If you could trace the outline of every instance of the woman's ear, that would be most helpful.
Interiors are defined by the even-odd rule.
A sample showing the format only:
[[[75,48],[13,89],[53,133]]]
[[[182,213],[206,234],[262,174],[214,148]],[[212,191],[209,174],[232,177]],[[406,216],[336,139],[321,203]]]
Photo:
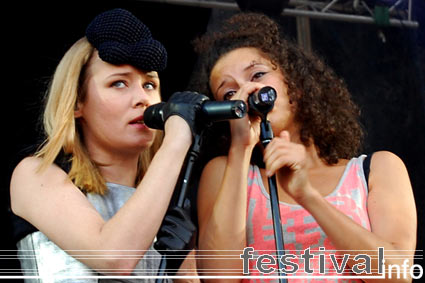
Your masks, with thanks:
[[[77,102],[77,104],[75,106],[74,112],[74,116],[75,118],[79,118],[82,117],[82,113],[83,113],[82,111],[83,107],[83,103],[81,102]]]

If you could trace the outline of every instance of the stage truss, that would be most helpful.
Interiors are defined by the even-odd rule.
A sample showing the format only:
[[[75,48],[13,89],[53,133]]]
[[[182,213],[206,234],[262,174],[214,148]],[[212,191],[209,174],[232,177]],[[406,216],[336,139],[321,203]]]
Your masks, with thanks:
[[[414,29],[419,27],[419,22],[412,18],[413,12],[413,0],[289,0],[287,5],[282,12],[282,16],[291,16],[296,18],[297,35],[298,44],[307,50],[311,50],[311,42],[310,19],[320,19],[334,21],[368,24],[374,24],[380,28],[389,27],[412,28]],[[232,10],[240,10],[235,0],[136,0],[140,1],[190,6],[194,7],[223,9]],[[386,41],[385,36],[381,29],[378,29],[378,35],[384,43]]]
[[[384,26],[394,26],[416,28],[419,26],[418,22],[412,19],[412,0],[381,0],[379,1],[373,0],[289,0],[288,7],[284,8],[282,15],[287,16],[314,18],[350,22],[372,24],[376,24]],[[213,1],[215,0],[138,0],[142,1],[199,7],[208,8],[216,8],[236,10],[239,8],[235,1],[229,0]]]

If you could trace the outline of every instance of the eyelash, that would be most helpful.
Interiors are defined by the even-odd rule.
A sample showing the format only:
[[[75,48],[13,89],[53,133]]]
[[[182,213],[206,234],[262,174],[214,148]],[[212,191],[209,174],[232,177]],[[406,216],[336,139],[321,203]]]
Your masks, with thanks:
[[[121,83],[124,84],[126,87],[127,85],[127,83],[126,82],[122,80],[117,80],[119,81],[115,81],[111,83],[111,87],[122,88],[122,86],[117,85]]]
[[[147,87],[145,86],[150,85],[152,86],[151,90],[155,90],[157,87],[156,83],[152,82],[147,82],[143,84],[143,87]]]
[[[260,78],[266,74],[268,72],[256,72],[253,76],[251,80],[252,82],[252,80]]]
[[[224,94],[223,96],[223,100],[230,100],[230,98],[237,92],[233,90],[234,91],[229,91]]]
[[[118,80],[111,83],[111,87],[122,88],[125,86],[126,86],[128,86],[127,82],[122,80]],[[143,87],[148,89],[151,90],[155,90],[157,88],[157,84],[153,82],[147,82],[143,84]],[[149,85],[152,87],[150,88],[146,87]],[[125,85],[123,86],[121,86],[118,84],[122,84]]]

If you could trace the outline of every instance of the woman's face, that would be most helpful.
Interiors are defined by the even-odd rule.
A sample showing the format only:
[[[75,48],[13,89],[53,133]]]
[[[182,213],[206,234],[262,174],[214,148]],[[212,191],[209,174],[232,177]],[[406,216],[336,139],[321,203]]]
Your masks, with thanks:
[[[212,70],[210,76],[210,87],[216,100],[224,100],[231,99],[234,94],[240,89],[251,89],[254,87],[254,92],[265,86],[271,86],[276,90],[277,96],[273,110],[268,113],[267,118],[270,122],[272,126],[274,134],[277,135],[283,130],[288,130],[292,135],[297,133],[296,128],[293,122],[293,108],[289,100],[287,92],[287,86],[284,80],[284,76],[278,67],[273,65],[271,62],[262,52],[255,48],[245,47],[232,50],[224,55],[217,61]]]
[[[84,137],[84,141],[90,153],[103,151],[104,152],[136,154],[152,145],[156,130],[149,129],[143,122],[144,112],[147,106],[160,102],[160,82],[157,72],[143,72],[129,65],[116,66],[102,61],[95,52],[88,68],[85,84],[85,96],[84,101],[78,103],[75,116],[80,119]]]

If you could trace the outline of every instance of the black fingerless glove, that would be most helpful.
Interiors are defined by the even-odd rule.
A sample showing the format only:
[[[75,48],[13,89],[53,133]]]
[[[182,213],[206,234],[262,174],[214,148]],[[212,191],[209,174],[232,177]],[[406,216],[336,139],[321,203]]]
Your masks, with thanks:
[[[196,227],[192,221],[187,210],[180,207],[175,206],[168,210],[157,236],[157,240],[154,244],[155,249],[166,258],[166,268],[167,274],[171,276],[175,274],[186,257],[186,256],[194,246],[194,235],[196,231]]]
[[[196,117],[200,112],[204,101],[209,100],[207,96],[200,94],[196,92],[184,91],[186,92],[177,92],[172,95],[162,109],[163,113],[163,118],[164,124],[168,118],[173,115],[177,115],[181,117],[186,121],[190,128],[193,135],[196,133],[198,133],[196,125]]]

